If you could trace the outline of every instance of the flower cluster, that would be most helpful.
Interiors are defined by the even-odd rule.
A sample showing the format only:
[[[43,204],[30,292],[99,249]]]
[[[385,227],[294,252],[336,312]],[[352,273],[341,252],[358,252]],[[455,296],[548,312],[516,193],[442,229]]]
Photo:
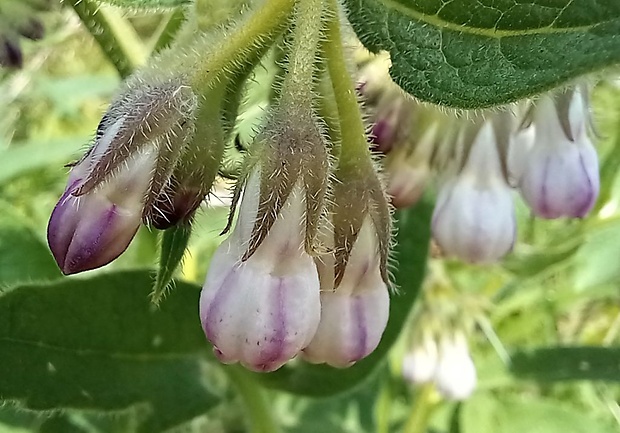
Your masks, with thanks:
[[[437,200],[432,223],[433,236],[443,253],[474,263],[496,262],[512,249],[516,234],[516,221],[513,201],[515,188],[535,215],[547,219],[564,217],[582,218],[593,208],[599,189],[599,171],[596,151],[589,137],[591,123],[587,90],[585,84],[542,95],[537,99],[499,111],[473,114],[461,118],[419,103],[402,92],[388,77],[384,59],[377,59],[364,66],[360,72],[360,91],[371,108],[376,149],[387,154],[385,165],[390,177],[388,191],[396,208],[408,206],[418,201],[433,176],[438,182]]]
[[[467,338],[474,326],[474,319],[480,316],[479,306],[465,295],[458,293],[441,265],[441,261],[432,261],[429,270],[429,275],[422,289],[422,298],[412,318],[410,334],[406,351],[402,361],[402,374],[405,380],[416,385],[433,384],[440,395],[449,400],[464,400],[471,396],[476,387],[477,379],[476,369],[468,345]]]
[[[179,79],[167,79],[160,82],[135,87],[130,84],[112,104],[100,123],[94,141],[85,156],[72,166],[66,189],[51,215],[48,227],[48,242],[58,264],[66,275],[103,266],[118,257],[128,246],[142,222],[159,227],[174,223],[193,212],[208,191],[209,185],[191,197],[179,201],[176,192],[184,186],[178,180],[179,161],[193,148],[194,123],[198,97]],[[174,206],[168,205],[175,199]]]

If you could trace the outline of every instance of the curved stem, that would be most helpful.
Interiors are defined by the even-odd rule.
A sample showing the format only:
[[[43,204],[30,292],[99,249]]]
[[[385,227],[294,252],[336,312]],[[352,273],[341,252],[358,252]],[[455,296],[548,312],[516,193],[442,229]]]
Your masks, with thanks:
[[[346,168],[342,166],[357,166],[361,160],[370,160],[370,151],[368,145],[365,126],[360,109],[355,88],[348,69],[342,42],[340,24],[339,5],[337,0],[328,0],[331,15],[327,26],[327,38],[323,46],[329,73],[333,89],[340,121],[341,143],[339,163],[339,168]]]
[[[101,48],[104,54],[114,66],[122,78],[129,76],[136,68],[144,62],[145,58],[144,46],[131,26],[121,16],[114,16],[112,12],[103,9],[91,0],[72,0],[68,2]]]
[[[243,70],[248,61],[255,62],[270,47],[275,39],[285,28],[292,14],[295,4],[295,0],[269,0],[261,8],[250,14],[249,18],[241,21],[234,31],[219,43],[212,47],[211,52],[204,56],[196,66],[195,71],[191,78],[191,84],[194,89],[207,89],[217,82],[218,78],[222,73],[231,74],[231,71]]]
[[[263,391],[246,371],[238,366],[224,366],[224,370],[228,377],[239,393],[244,403],[248,418],[249,431],[253,433],[276,433],[281,431],[272,416],[270,407]]]

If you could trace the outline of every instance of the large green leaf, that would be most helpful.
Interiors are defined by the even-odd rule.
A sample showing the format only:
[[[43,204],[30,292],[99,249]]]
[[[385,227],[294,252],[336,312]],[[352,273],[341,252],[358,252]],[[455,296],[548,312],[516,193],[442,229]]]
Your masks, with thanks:
[[[574,408],[550,400],[531,398],[498,398],[489,394],[481,393],[464,403],[460,415],[460,433],[563,433],[567,432],[576,433],[610,433],[617,430],[611,426]]]
[[[369,377],[381,362],[398,337],[418,294],[425,272],[430,234],[430,219],[433,206],[423,201],[414,208],[396,213],[398,233],[396,237],[395,256],[399,264],[394,270],[395,283],[400,290],[392,295],[389,320],[381,341],[378,347],[370,356],[351,367],[343,370],[323,365],[314,365],[303,363],[293,366],[286,366],[273,373],[256,375],[268,386],[298,394],[313,396],[324,396],[336,394],[350,389]]]
[[[30,226],[25,223],[23,216],[16,212],[11,210],[8,204],[0,202],[3,212],[0,216],[0,291],[4,288],[27,282],[52,280],[60,277],[61,274],[48,248]]]
[[[620,62],[620,2],[593,0],[531,0],[525,1],[503,0],[345,0],[353,27],[364,44],[372,50],[384,49],[391,53],[393,78],[404,89],[421,100],[461,108],[481,108],[510,102],[554,88],[585,74],[603,69]]]
[[[511,369],[514,374],[521,377],[544,381],[589,380],[620,381],[620,348],[590,347],[553,347],[528,351],[518,352],[512,355]]]
[[[0,296],[0,399],[18,401],[21,406],[36,410],[71,408],[105,411],[121,410],[138,405],[145,416],[141,431],[150,433],[164,430],[202,414],[219,401],[205,384],[204,350],[207,346],[198,318],[198,287],[178,282],[176,289],[157,310],[147,299],[152,286],[152,277],[148,272],[134,271],[102,275],[89,279],[67,278],[53,284],[21,286]]]

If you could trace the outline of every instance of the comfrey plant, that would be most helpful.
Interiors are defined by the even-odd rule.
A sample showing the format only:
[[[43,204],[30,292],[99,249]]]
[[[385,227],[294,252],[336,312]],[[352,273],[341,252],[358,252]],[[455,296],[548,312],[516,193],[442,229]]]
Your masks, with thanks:
[[[203,362],[215,367],[248,398],[253,417],[270,411],[262,396],[248,381],[305,395],[335,394],[357,386],[377,371],[398,339],[412,310],[416,312],[404,355],[389,367],[419,386],[420,401],[468,399],[477,390],[477,335],[494,336],[481,308],[472,315],[468,297],[442,283],[431,280],[419,303],[415,300],[427,269],[429,245],[434,266],[446,257],[485,267],[484,275],[519,245],[517,221],[522,207],[541,219],[585,219],[611,187],[601,182],[590,103],[595,80],[586,74],[620,62],[616,5],[598,5],[589,22],[581,23],[580,12],[589,8],[587,0],[566,1],[551,18],[550,6],[537,4],[482,6],[463,0],[444,2],[401,2],[372,0],[112,0],[114,6],[152,7],[162,20],[148,44],[141,43],[133,25],[115,9],[91,0],[65,1],[77,13],[124,80],[101,119],[85,154],[69,165],[67,184],[48,221],[47,239],[55,261],[64,275],[99,269],[120,257],[143,227],[159,238],[160,252],[150,299],[161,309],[148,305],[147,293],[127,305],[140,311],[148,324],[112,358],[129,362],[156,359],[159,377],[175,362],[174,376],[188,389],[180,419],[213,409],[216,391],[204,383]],[[186,253],[192,232],[206,229],[198,222],[202,211],[215,203],[224,181],[232,188],[227,222],[200,287],[182,279],[183,259],[204,265]],[[18,34],[36,40],[38,33],[5,25],[0,31],[0,63],[13,67],[30,60],[15,47]],[[156,414],[171,398],[143,396],[156,391],[176,396],[179,385],[157,388],[160,378],[110,408],[119,409],[148,402]],[[96,311],[110,327],[125,325],[114,309],[128,307],[95,297]],[[257,93],[265,95],[258,108],[261,114],[242,143],[239,130]],[[78,394],[51,408],[90,407],[91,384],[80,384]],[[164,431],[178,422],[172,418],[142,425],[142,431]],[[428,416],[413,420],[406,431],[426,431]],[[31,395],[5,393],[0,379],[0,398],[29,401]],[[20,342],[19,327],[9,320],[9,340]],[[501,344],[489,337],[507,367],[511,363]],[[77,354],[100,353],[113,338]],[[451,260],[445,273],[458,280],[458,263]],[[147,61],[129,55],[133,51],[147,52],[150,46],[154,51]],[[42,370],[57,374],[52,356]],[[53,339],[36,343],[35,347],[58,347]],[[508,297],[513,287],[507,284],[495,298]],[[140,287],[152,281],[152,274],[143,272]],[[263,432],[277,431],[257,420]],[[17,0],[0,0],[1,9]],[[152,321],[166,316],[165,326]],[[106,271],[91,278],[106,279]],[[139,377],[139,367],[127,377]]]

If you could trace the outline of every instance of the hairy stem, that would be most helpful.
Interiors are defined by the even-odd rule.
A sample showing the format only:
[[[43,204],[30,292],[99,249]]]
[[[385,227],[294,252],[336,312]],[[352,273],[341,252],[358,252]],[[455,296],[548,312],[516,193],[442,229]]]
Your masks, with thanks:
[[[339,169],[357,166],[365,160],[370,161],[370,151],[368,145],[365,126],[360,109],[353,81],[349,72],[342,43],[342,37],[340,25],[339,5],[337,0],[328,0],[330,17],[327,26],[327,38],[323,46],[326,62],[332,85],[340,122],[341,144],[339,162]]]
[[[300,0],[297,6],[295,16],[295,26],[292,45],[289,57],[288,66],[282,88],[281,104],[287,107],[296,106],[310,109],[312,105],[315,66],[322,30],[323,0]]]
[[[104,54],[114,66],[122,78],[129,76],[145,59],[145,51],[142,43],[132,27],[121,17],[107,10],[101,9],[99,5],[91,0],[70,0],[69,3],[101,48]]]
[[[292,14],[295,4],[295,0],[269,0],[258,9],[250,14],[249,18],[240,22],[233,32],[201,59],[190,80],[193,89],[207,89],[213,86],[222,74],[230,74],[239,70],[243,70],[248,62],[254,62],[259,60],[261,55],[272,45],[275,39],[286,27]]]

